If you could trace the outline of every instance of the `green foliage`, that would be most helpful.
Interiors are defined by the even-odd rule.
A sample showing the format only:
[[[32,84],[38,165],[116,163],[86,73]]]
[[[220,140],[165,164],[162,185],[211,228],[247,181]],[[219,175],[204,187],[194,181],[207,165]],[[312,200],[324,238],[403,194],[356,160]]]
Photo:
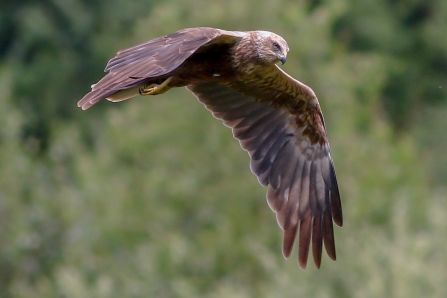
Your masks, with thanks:
[[[398,129],[405,129],[417,120],[417,114],[424,105],[441,103],[446,101],[446,92],[440,88],[447,80],[447,44],[443,28],[447,26],[446,14],[447,8],[445,1],[424,1],[420,0],[406,1],[371,1],[373,0],[361,1],[348,1],[349,6],[338,19],[333,28],[334,36],[348,46],[352,51],[375,52],[389,58],[388,75],[388,81],[383,86],[381,92],[382,101],[391,123]]]
[[[408,6],[401,1],[292,1],[282,0],[212,1],[200,0],[152,2],[126,1],[46,1],[1,3],[1,34],[0,99],[0,297],[380,297],[445,297],[447,293],[445,282],[447,215],[445,182],[447,159],[442,157],[446,147],[444,107],[434,110],[433,101],[440,106],[445,99],[445,39],[439,30],[447,18],[445,1],[411,2]],[[289,261],[281,256],[281,231],[265,200],[265,192],[249,169],[249,159],[230,132],[184,89],[172,90],[163,95],[114,104],[103,102],[85,112],[75,107],[76,102],[100,76],[106,61],[117,50],[182,28],[195,26],[211,26],[234,30],[265,29],[284,36],[292,49],[284,70],[313,88],[319,97],[325,118],[343,200],[345,227],[336,230],[338,260],[334,263],[324,256],[322,269],[299,270],[295,252]]]

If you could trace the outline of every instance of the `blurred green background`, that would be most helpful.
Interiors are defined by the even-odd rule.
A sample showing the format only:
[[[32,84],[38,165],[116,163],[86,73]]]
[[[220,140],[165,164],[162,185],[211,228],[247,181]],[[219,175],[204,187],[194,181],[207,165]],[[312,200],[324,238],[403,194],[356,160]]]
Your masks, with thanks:
[[[165,1],[117,0],[16,0],[0,2],[0,297],[384,297],[447,297],[447,1],[443,0],[244,0],[211,1],[207,0]],[[334,263],[324,255],[322,269],[316,270],[311,262],[305,272],[298,268],[295,251],[289,260],[284,260],[281,253],[282,234],[274,215],[265,202],[265,192],[249,169],[249,159],[229,130],[218,121],[184,88],[172,90],[165,95],[117,103],[102,102],[85,112],[77,108],[76,103],[102,75],[106,62],[119,50],[183,28],[208,25],[229,30],[270,30],[284,37],[291,48],[284,70],[315,89],[324,113],[344,207],[345,227],[336,229],[338,260]]]

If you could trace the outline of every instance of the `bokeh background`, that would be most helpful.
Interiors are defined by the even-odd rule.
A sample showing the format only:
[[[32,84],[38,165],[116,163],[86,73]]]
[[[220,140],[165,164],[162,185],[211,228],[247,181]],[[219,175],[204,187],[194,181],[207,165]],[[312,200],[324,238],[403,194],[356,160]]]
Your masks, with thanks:
[[[447,0],[227,0],[162,0],[14,0],[0,2],[0,297],[415,297],[447,297]],[[344,207],[345,227],[336,229],[338,260],[334,263],[324,256],[321,270],[316,270],[312,262],[304,272],[297,266],[296,253],[287,261],[281,255],[281,231],[265,200],[265,192],[249,169],[249,159],[229,130],[218,121],[183,87],[160,96],[136,99],[116,104],[102,102],[85,112],[77,108],[76,103],[102,75],[106,62],[119,50],[183,28],[208,25],[229,30],[270,30],[284,37],[292,48],[284,70],[315,89],[324,113]]]

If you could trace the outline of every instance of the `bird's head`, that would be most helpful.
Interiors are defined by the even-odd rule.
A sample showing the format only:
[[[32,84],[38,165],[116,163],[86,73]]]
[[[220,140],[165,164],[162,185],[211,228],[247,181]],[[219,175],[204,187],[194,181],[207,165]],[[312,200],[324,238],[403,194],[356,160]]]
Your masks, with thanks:
[[[275,64],[280,61],[283,65],[286,61],[289,48],[287,42],[280,36],[274,33],[266,31],[255,31],[257,35],[255,39],[257,44],[257,48],[258,56],[263,62],[270,64]]]

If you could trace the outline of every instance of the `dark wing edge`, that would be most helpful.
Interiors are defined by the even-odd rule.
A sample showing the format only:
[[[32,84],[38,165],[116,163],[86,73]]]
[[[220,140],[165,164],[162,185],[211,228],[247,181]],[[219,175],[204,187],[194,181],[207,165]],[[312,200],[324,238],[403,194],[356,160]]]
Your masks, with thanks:
[[[139,85],[149,78],[159,77],[169,73],[178,67],[189,57],[200,48],[210,43],[230,43],[242,37],[243,33],[235,31],[235,32],[205,27],[183,29],[171,34],[157,38],[133,47],[118,52],[115,57],[110,60],[105,69],[107,73],[98,83],[91,85],[92,91],[87,94],[78,102],[78,106],[84,110],[89,108],[101,100],[119,91],[135,87]]]
[[[297,234],[299,234],[298,258],[300,267],[304,269],[307,264],[308,254],[311,241],[315,267],[320,268],[323,243],[330,258],[336,260],[336,254],[332,221],[342,227],[342,218],[341,203],[333,164],[328,143],[322,144],[311,144],[308,138],[302,136],[303,128],[299,128],[294,125],[296,116],[289,113],[287,109],[271,107],[268,102],[261,102],[252,97],[240,93],[219,83],[208,82],[187,86],[194,94],[216,118],[223,120],[224,124],[232,129],[234,137],[239,140],[241,147],[248,152],[251,158],[250,168],[262,185],[268,186],[267,195],[267,200],[270,207],[276,213],[278,223],[284,231],[283,246],[283,254],[285,258],[289,258]]]

